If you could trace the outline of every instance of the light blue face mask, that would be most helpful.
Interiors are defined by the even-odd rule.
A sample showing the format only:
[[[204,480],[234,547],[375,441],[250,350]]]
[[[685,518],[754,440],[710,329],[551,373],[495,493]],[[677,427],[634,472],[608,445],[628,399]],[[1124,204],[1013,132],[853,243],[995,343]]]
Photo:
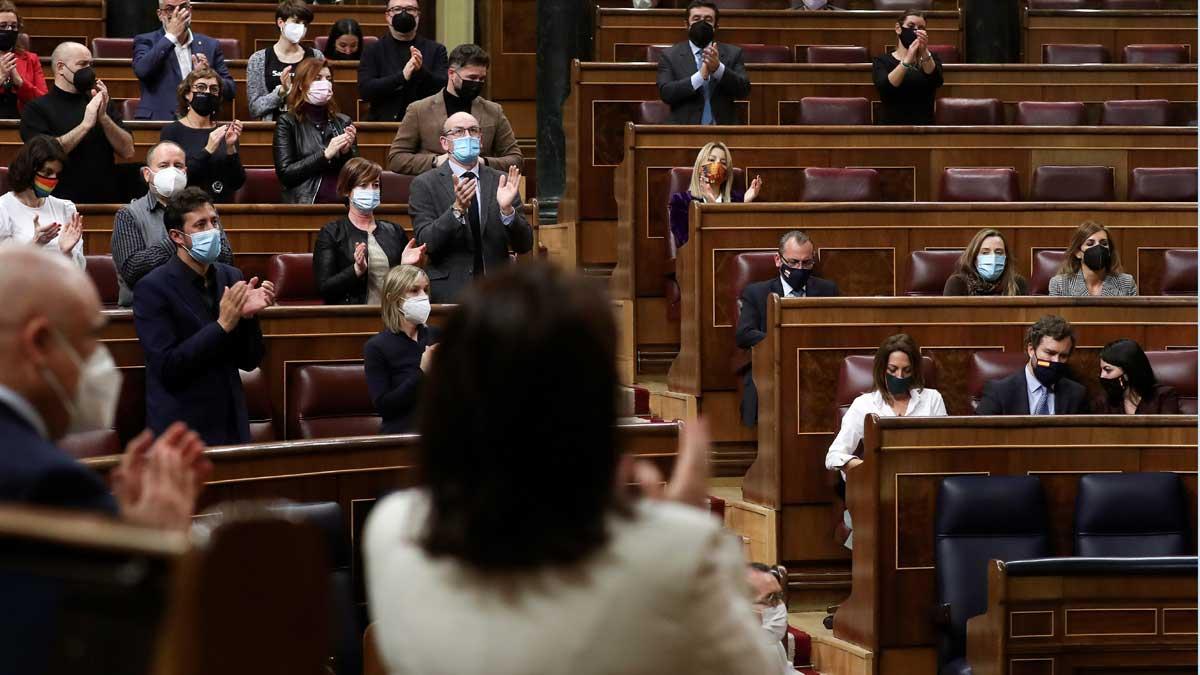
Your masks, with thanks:
[[[221,249],[220,241],[221,233],[220,228],[211,228],[211,229],[191,234],[191,246],[188,250],[189,254],[198,262],[202,264],[212,264],[218,259]]]
[[[472,165],[477,159],[481,149],[481,138],[468,135],[463,137],[453,139],[452,146],[452,157],[461,164]]]
[[[379,206],[381,199],[380,190],[368,188],[354,188],[351,193],[351,202],[360,212],[367,213],[371,213]]]
[[[1006,255],[1002,254],[978,254],[976,261],[976,270],[979,276],[986,281],[993,282],[1000,278],[1005,268]]]

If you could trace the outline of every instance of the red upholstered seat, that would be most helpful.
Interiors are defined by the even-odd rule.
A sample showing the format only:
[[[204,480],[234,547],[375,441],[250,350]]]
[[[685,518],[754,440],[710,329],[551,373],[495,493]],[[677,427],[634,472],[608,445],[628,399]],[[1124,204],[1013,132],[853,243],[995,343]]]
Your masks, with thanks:
[[[1000,100],[995,98],[962,98],[940,97],[935,100],[935,124],[942,125],[994,125],[1003,124],[1004,119],[1003,106]]]
[[[669,177],[669,194],[687,191],[690,185],[693,171],[691,167],[673,167],[670,172]],[[743,169],[735,167],[733,171],[734,188],[740,190],[745,187],[745,181]]]
[[[917,11],[931,10],[933,5],[932,0],[874,0],[874,10],[897,12],[910,10]]]
[[[296,254],[276,254],[271,256],[268,265],[267,278],[276,286],[277,302],[281,305],[323,305],[324,301],[321,297],[316,286],[311,253],[298,253]]]
[[[955,273],[962,250],[917,250],[911,252],[908,267],[908,272],[904,295],[915,297],[942,297],[947,279]]]
[[[1031,201],[1114,201],[1114,174],[1113,167],[1099,166],[1041,166],[1034,169]]]
[[[234,203],[241,204],[277,204],[282,203],[281,192],[281,186],[274,168],[246,168],[246,182],[234,195]]]
[[[106,254],[102,255],[85,255],[86,270],[100,296],[101,301],[105,308],[113,308],[117,307],[119,291],[117,272],[111,255]]]
[[[1078,126],[1085,125],[1087,120],[1086,109],[1082,102],[1057,102],[1023,101],[1017,104],[1016,124],[1023,125],[1070,126]]]
[[[736,254],[731,264],[727,268],[724,286],[729,292],[729,300],[734,308],[734,326],[740,319],[740,307],[737,301],[746,286],[772,278],[778,274],[774,261],[776,250],[748,251]],[[731,357],[731,369],[735,374],[740,373],[749,366],[749,351],[735,347]],[[740,376],[737,380],[738,395],[740,400],[744,384]]]
[[[243,58],[239,40],[230,38],[218,38],[218,42],[223,56],[226,60],[239,60]]]
[[[664,279],[664,293],[667,303],[667,315],[669,320],[678,321],[680,317],[680,310],[681,294],[677,281],[672,278]],[[689,167],[673,167],[669,173],[668,196],[689,190],[693,170]],[[733,173],[733,186],[740,190],[744,189],[745,183],[744,170],[735,167]],[[669,219],[665,222],[666,228],[662,234],[669,242],[673,242]],[[668,263],[673,269],[674,261],[674,246],[670,245],[668,249]]]
[[[358,361],[288,364],[285,381],[286,435],[288,439],[303,439],[375,435],[379,434],[381,421],[373,406],[367,386],[363,363]]]
[[[115,429],[107,429],[69,434],[59,440],[58,445],[73,457],[81,459],[85,458],[119,454],[123,452],[123,446]]]
[[[1161,294],[1167,296],[1197,296],[1197,249],[1169,249],[1164,252],[1164,266],[1160,282]]]
[[[861,46],[843,46],[816,45],[807,47],[806,54],[807,63],[829,64],[852,63],[862,63],[871,61],[866,48]]]
[[[1043,296],[1048,295],[1049,280],[1056,276],[1066,256],[1065,250],[1041,250],[1036,252],[1034,257],[1032,277],[1029,288],[1030,295],[1038,295]]]
[[[668,123],[670,114],[670,106],[660,100],[654,101],[645,101],[640,103],[633,120],[635,124],[664,124]]]
[[[1133,169],[1130,174],[1128,201],[1197,201],[1197,167],[1177,167],[1155,168],[1144,167]]]
[[[874,355],[852,355],[845,357],[839,371],[834,403],[839,425],[846,412],[856,397],[874,389],[873,372]],[[922,371],[925,387],[932,389],[937,389],[937,364],[928,356],[922,355]]]
[[[1042,44],[1042,57],[1043,63],[1064,65],[1077,64],[1088,64],[1109,63],[1110,59],[1107,49],[1102,44]]]
[[[410,189],[414,176],[396,173],[386,170],[381,173],[381,202],[388,204],[407,204],[410,196]]]
[[[249,421],[251,441],[256,443],[276,440],[269,387],[261,369],[257,368],[249,372],[239,371],[245,397]]]
[[[1028,360],[1027,352],[1023,349],[1016,352],[1009,352],[992,350],[978,351],[972,353],[968,367],[967,386],[971,413],[975,412],[982,396],[984,385],[990,381],[1004,378],[1020,370]]]
[[[132,59],[133,55],[133,38],[124,38],[96,37],[91,40],[91,50],[94,58],[109,58]]]
[[[1187,64],[1190,59],[1188,45],[1180,44],[1131,44],[1125,46],[1123,50],[1125,64]]]
[[[672,45],[646,45],[646,61],[651,62],[658,62],[663,51],[669,48]]]
[[[130,98],[122,100],[121,105],[121,112],[124,120],[128,121],[134,119],[137,108],[140,103],[140,98]]]
[[[804,169],[804,185],[800,201],[847,202],[881,201],[882,197],[879,173],[875,169],[861,168],[833,168],[812,167]]]
[[[792,63],[792,51],[788,46],[782,45],[748,44],[741,45],[744,63]]]
[[[968,167],[966,168],[945,168],[941,177],[940,190],[940,200],[952,202],[1007,202],[1020,201],[1020,194],[1017,171],[1010,167]]]
[[[1174,387],[1179,398],[1180,414],[1197,415],[1197,362],[1198,354],[1197,350],[1167,350],[1163,351],[1147,351],[1146,355],[1150,362],[1158,383]]]
[[[323,53],[326,53],[326,48],[328,45],[328,35],[323,35],[313,38],[314,47]],[[364,50],[369,46],[378,41],[378,37],[374,35],[365,35],[362,44]]]
[[[1150,100],[1117,100],[1104,102],[1102,110],[1101,124],[1109,126],[1167,126],[1170,114],[1170,102],[1164,99],[1152,99]]]
[[[1163,4],[1162,0],[1101,0],[1100,5],[1100,9],[1109,10],[1154,10],[1163,9]]]
[[[811,125],[867,125],[871,123],[870,103],[866,98],[858,97],[805,97],[800,100],[800,124]]]
[[[961,55],[957,46],[950,44],[932,44],[928,46],[929,52],[937,56],[943,64],[957,63],[961,63]]]
[[[8,184],[8,166],[0,166],[0,195],[9,191]]]
[[[1028,0],[1028,5],[1029,9],[1084,9],[1088,8],[1090,0]]]

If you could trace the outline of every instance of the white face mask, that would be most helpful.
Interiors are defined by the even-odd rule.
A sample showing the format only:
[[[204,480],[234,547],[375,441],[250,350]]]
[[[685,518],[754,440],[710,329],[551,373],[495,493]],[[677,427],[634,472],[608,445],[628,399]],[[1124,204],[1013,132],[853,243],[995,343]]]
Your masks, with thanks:
[[[425,324],[431,312],[431,305],[428,295],[422,295],[405,299],[402,307],[402,311],[406,319],[414,324],[421,325]]]
[[[170,197],[183,189],[187,184],[187,177],[185,172],[175,167],[168,167],[159,171],[152,175],[152,184],[156,193],[165,199]]]
[[[775,640],[782,640],[787,631],[788,623],[787,609],[785,603],[781,602],[771,607],[764,609],[762,616],[762,626],[772,635]]]
[[[61,383],[49,369],[43,368],[42,372],[50,388],[54,390],[69,415],[67,434],[111,429],[114,421],[121,388],[122,376],[106,346],[99,345],[84,363],[76,351],[59,331],[55,330],[56,337],[67,350],[80,371],[77,389],[74,397],[69,397]]]
[[[286,22],[283,26],[281,31],[284,38],[288,41],[294,44],[298,44],[306,36],[306,25],[299,23]]]
[[[827,0],[803,0],[803,3],[806,8],[810,10],[819,10],[824,8],[827,4]]]

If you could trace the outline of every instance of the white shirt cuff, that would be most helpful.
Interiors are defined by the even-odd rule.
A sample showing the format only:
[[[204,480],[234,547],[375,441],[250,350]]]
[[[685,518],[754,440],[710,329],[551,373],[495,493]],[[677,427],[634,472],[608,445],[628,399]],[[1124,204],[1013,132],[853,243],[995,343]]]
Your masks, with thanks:
[[[725,67],[723,63],[719,63],[717,70],[711,76],[717,80],[719,80],[722,78],[725,71]]]
[[[516,215],[516,211],[515,206],[510,214],[506,215],[501,212],[501,221],[504,226],[509,226],[515,219]]]
[[[178,45],[178,40],[174,34],[169,33],[165,33],[165,37],[173,44]]]
[[[691,76],[691,83],[694,89],[699,89],[703,85],[704,81],[700,74],[699,70]]]

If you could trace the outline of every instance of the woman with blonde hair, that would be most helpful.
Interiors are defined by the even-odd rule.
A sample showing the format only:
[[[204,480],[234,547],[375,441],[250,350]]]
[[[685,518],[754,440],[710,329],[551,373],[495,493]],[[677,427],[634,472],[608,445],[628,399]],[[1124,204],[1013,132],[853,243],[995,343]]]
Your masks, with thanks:
[[[674,247],[684,246],[688,238],[688,212],[692,200],[707,203],[726,203],[753,202],[758,195],[762,185],[761,177],[756,176],[744,192],[734,185],[732,156],[727,146],[720,142],[710,142],[704,146],[697,155],[693,167],[691,182],[688,191],[671,194],[668,206],[670,227],[672,234]]]
[[[1074,234],[1068,247],[1064,261],[1057,275],[1049,281],[1049,295],[1082,297],[1089,296],[1137,296],[1136,284],[1132,276],[1123,272],[1119,256],[1107,229],[1097,222],[1089,220],[1083,222]]]
[[[986,228],[977,232],[959,258],[957,271],[945,282],[943,296],[1019,296],[1028,295],[1027,281],[1016,270],[1018,265],[1003,234],[997,229]]]
[[[429,280],[424,271],[415,266],[403,264],[392,268],[387,274],[382,287],[381,314],[385,329],[366,342],[364,350],[364,366],[371,400],[382,419],[381,434],[409,433],[414,429],[418,395],[423,380],[431,365],[438,335],[437,330],[426,325],[431,309],[429,298]]]

